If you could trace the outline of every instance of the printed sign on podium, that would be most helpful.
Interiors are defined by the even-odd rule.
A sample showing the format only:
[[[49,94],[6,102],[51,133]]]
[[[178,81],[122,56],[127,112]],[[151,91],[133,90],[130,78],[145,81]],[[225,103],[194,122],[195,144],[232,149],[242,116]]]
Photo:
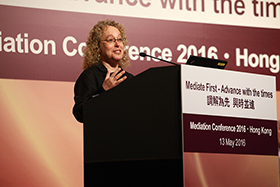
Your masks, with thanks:
[[[185,180],[185,186],[218,186],[235,186],[239,184],[246,186],[278,186],[277,118],[276,107],[276,83],[275,77],[208,68],[204,68],[185,65],[181,67],[181,83],[183,135],[183,149]],[[271,171],[267,173],[263,171]]]

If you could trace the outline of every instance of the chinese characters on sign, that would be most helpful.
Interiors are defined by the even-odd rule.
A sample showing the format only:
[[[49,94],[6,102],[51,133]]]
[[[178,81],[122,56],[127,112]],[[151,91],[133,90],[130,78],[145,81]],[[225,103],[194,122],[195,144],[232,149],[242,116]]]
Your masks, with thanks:
[[[211,95],[207,95],[207,105],[210,106],[226,107],[230,107],[242,109],[249,109],[254,110],[255,108],[255,101],[251,99],[235,98],[234,96],[231,103],[230,100],[228,97],[224,97]]]

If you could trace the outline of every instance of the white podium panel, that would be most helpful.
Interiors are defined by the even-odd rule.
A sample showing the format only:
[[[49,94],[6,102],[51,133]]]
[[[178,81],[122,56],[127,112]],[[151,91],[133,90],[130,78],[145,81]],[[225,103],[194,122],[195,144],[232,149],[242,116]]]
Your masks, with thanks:
[[[181,71],[182,105],[183,113],[187,113],[225,116],[240,117],[256,119],[262,119],[277,120],[276,105],[276,78],[272,76],[259,75],[225,70],[221,70],[209,68],[204,68],[185,65],[181,65]]]

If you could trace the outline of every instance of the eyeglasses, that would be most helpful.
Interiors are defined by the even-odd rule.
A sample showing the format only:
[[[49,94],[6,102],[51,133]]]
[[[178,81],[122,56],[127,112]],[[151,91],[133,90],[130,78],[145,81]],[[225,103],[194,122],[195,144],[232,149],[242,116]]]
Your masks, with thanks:
[[[119,43],[123,43],[125,40],[125,38],[120,38],[114,39],[116,38],[110,38],[102,41],[105,41],[110,44],[112,44],[116,42],[117,41]]]

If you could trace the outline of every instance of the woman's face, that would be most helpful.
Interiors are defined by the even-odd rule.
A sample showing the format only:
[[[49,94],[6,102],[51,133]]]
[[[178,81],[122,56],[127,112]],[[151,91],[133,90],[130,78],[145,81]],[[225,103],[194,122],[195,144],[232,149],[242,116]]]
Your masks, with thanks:
[[[101,56],[101,60],[112,65],[116,65],[118,62],[118,61],[122,59],[123,55],[123,53],[124,45],[122,41],[118,41],[118,39],[122,39],[121,33],[120,32],[117,28],[112,26],[108,26],[104,31],[103,36],[102,34],[100,46],[101,50],[100,54]]]

